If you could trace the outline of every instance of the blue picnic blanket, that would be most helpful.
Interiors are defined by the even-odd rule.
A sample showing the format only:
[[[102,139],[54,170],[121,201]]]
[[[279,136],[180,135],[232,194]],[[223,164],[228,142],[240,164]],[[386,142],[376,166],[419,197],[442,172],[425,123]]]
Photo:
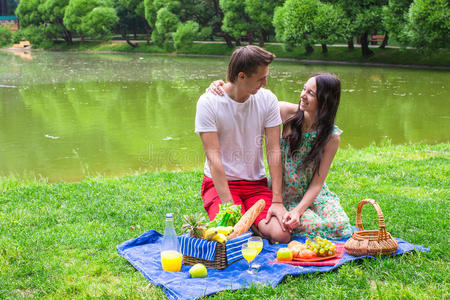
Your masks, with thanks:
[[[194,299],[213,294],[223,290],[235,290],[256,285],[270,285],[274,287],[279,284],[286,275],[297,275],[318,272],[328,272],[347,262],[364,258],[362,257],[354,257],[346,253],[335,266],[312,267],[306,267],[277,263],[268,263],[276,258],[276,253],[279,248],[287,246],[284,244],[270,245],[265,239],[263,249],[253,262],[262,265],[254,276],[246,272],[248,265],[245,260],[239,260],[222,270],[208,269],[208,274],[206,278],[190,278],[188,271],[192,266],[183,265],[181,271],[176,273],[163,271],[160,260],[160,245],[162,241],[162,234],[154,230],[150,230],[136,238],[125,242],[117,246],[118,253],[126,259],[149,280],[152,284],[160,286],[169,299]],[[429,249],[419,245],[414,245],[398,238],[399,248],[395,255],[416,250],[428,253]],[[305,238],[295,238],[303,243]],[[345,242],[345,239],[336,242]]]

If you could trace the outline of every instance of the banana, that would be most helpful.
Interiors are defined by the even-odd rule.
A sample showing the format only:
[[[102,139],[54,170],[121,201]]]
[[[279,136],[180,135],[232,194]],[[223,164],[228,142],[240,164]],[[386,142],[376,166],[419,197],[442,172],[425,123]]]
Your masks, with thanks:
[[[233,226],[229,226],[227,227],[228,231],[227,235],[231,234],[234,230],[234,227]]]
[[[228,227],[220,226],[216,228],[218,233],[221,233],[225,235],[226,236],[231,233],[231,232],[233,228],[233,227]],[[231,230],[229,229],[231,228]]]
[[[211,239],[214,241],[221,243],[225,243],[227,241],[227,237],[223,234],[222,233],[218,233]]]
[[[212,240],[213,237],[217,234],[218,234],[217,228],[213,227],[214,228],[210,228],[205,231],[204,235],[204,239],[208,240]]]

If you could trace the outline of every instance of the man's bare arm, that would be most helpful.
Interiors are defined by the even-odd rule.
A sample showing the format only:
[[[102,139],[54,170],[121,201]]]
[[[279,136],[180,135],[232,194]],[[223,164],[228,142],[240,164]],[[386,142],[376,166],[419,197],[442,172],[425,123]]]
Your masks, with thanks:
[[[272,184],[272,194],[273,192],[272,204],[267,214],[266,220],[266,224],[269,223],[272,216],[275,216],[279,223],[283,231],[285,231],[285,227],[283,221],[282,223],[282,218],[287,211],[286,210],[282,202],[282,170],[281,161],[280,138],[280,126],[265,128],[267,158]]]
[[[281,202],[282,178],[281,156],[280,143],[280,126],[265,128],[266,142],[267,162],[268,162],[270,177],[271,177],[273,197],[273,202]]]
[[[232,196],[229,188],[221,158],[220,151],[220,146],[218,137],[217,132],[204,132],[199,134],[200,135],[206,156],[208,160],[208,164],[210,169],[213,182],[217,192],[222,202],[222,203],[229,202],[233,202]]]

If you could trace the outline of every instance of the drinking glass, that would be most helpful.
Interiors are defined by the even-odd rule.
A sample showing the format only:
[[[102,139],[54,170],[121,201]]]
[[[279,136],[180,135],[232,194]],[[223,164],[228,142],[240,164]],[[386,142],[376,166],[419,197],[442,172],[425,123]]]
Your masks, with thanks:
[[[263,247],[263,242],[261,237],[251,237],[248,241],[248,246],[257,250],[257,253],[258,255],[261,251]]]
[[[246,244],[242,244],[242,254],[245,260],[246,259],[247,261],[249,266],[247,272],[251,274],[255,274],[256,273],[255,270],[252,270],[251,265],[251,263],[258,254],[258,250],[252,247],[249,247],[248,243],[244,243]]]

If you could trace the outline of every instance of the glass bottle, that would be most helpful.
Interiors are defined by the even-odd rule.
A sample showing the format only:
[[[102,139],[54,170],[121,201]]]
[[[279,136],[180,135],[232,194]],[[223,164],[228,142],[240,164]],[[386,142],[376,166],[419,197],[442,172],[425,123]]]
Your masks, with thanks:
[[[166,213],[166,224],[165,228],[164,235],[161,246],[161,261],[163,270],[168,271],[175,272],[180,271],[182,262],[182,254],[178,250],[178,242],[176,233],[174,228],[173,221],[173,217],[172,213]]]
[[[229,219],[233,211],[231,209],[227,209],[225,214],[224,216],[218,225],[219,226],[227,226],[228,222]]]

